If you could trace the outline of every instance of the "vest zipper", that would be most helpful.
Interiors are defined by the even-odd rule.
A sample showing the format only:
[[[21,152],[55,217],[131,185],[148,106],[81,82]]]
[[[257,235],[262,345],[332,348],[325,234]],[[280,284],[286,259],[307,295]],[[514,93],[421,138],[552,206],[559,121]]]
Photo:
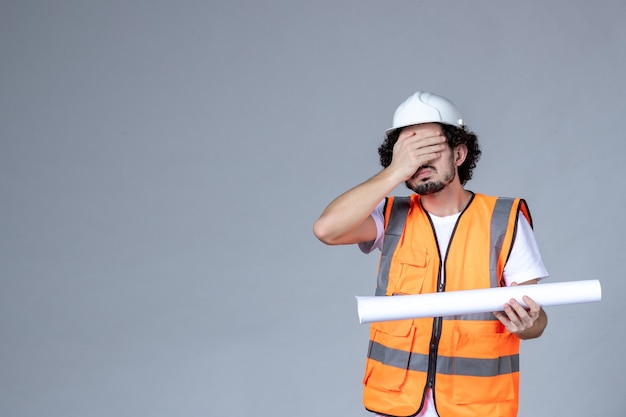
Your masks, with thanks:
[[[432,335],[429,350],[429,361],[427,379],[427,388],[434,389],[436,368],[438,348],[440,338],[441,334],[441,325],[442,317],[435,317],[433,323]]]
[[[432,333],[429,348],[429,355],[427,379],[426,387],[432,389],[434,398],[434,390],[438,350],[442,328],[442,317],[435,317],[433,320]],[[437,285],[437,292],[445,292],[445,275],[441,273],[444,262],[439,249],[438,241],[434,225],[429,214],[426,214],[431,225],[432,230],[436,245],[439,259]]]
[[[433,321],[432,334],[429,349],[429,360],[426,387],[432,389],[433,399],[435,395],[434,389],[438,351],[441,334],[443,317],[435,317]],[[447,246],[445,257],[443,259],[439,249],[439,245],[434,225],[430,216],[427,211],[422,207],[429,221],[435,241],[439,258],[439,265],[437,283],[437,292],[445,292],[446,282],[445,273],[442,274],[442,270],[444,269],[451,244],[459,222],[461,218],[473,200],[474,196],[472,192],[472,197],[460,214],[456,221]]]

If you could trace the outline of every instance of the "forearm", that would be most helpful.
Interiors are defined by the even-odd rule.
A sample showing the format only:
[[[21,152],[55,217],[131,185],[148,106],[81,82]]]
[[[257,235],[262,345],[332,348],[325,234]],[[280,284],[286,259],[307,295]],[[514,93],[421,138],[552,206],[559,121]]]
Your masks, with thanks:
[[[440,128],[428,128],[418,133],[414,130],[401,133],[396,142],[393,149],[393,157],[390,165],[370,179],[338,197],[328,206],[314,225],[314,234],[323,242],[329,244],[349,244],[373,240],[376,236],[376,227],[370,215],[378,203],[399,185],[413,176],[420,167],[441,156],[441,152],[447,149],[446,138],[441,132]]]
[[[384,198],[401,182],[391,169],[384,169],[372,178],[342,194],[330,203],[313,226],[314,234],[323,242],[329,244],[349,244],[374,239],[376,231],[372,226],[367,224],[368,217],[380,201]]]

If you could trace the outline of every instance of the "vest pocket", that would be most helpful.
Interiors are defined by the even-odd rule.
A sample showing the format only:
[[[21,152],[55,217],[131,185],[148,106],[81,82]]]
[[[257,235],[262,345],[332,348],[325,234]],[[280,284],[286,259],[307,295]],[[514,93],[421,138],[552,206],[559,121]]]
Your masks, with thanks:
[[[399,247],[394,256],[389,273],[389,285],[391,291],[387,294],[418,294],[422,292],[422,289],[427,272],[429,263],[429,255],[424,247]]]
[[[406,343],[406,338],[408,338],[412,332],[413,321],[411,318],[406,320],[399,320],[379,322],[373,322],[371,325],[371,329],[375,330],[376,336],[381,337],[385,337],[392,336],[399,337],[402,342]]]
[[[451,358],[452,384],[453,401],[457,404],[467,404],[490,403],[514,400],[517,396],[518,378],[518,358],[517,354],[507,356],[507,352],[511,352],[512,335],[508,333],[462,333],[456,332],[455,355]]]
[[[415,333],[412,320],[399,320],[401,321],[380,322],[371,324],[372,333],[365,374],[363,381],[364,385],[380,391],[391,391],[400,392],[407,378],[411,354],[408,350],[412,346]]]

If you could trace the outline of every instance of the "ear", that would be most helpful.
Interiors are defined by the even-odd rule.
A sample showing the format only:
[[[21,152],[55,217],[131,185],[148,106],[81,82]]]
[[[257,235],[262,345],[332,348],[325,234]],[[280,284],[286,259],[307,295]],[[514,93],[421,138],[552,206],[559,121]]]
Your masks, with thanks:
[[[467,146],[463,144],[459,144],[454,148],[453,153],[454,160],[455,166],[460,167],[458,166],[462,165],[465,160],[467,156],[468,152]]]

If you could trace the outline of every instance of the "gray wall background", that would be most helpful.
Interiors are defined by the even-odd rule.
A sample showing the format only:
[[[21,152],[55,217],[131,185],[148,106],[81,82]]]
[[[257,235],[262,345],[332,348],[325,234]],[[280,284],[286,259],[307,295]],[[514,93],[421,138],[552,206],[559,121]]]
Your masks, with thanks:
[[[468,188],[482,193],[526,197],[534,217],[536,233],[552,282],[600,278],[604,292],[601,303],[548,308],[550,324],[543,338],[523,343],[521,416],[622,416],[626,410],[624,344],[624,188],[622,162],[626,58],[625,0],[479,1],[76,1],[2,1],[0,8],[0,415],[10,417],[51,416],[367,416],[361,405],[361,384],[368,328],[358,324],[354,295],[373,294],[377,256],[364,256],[354,247],[326,247],[314,239],[310,226],[331,199],[379,171],[376,150],[396,106],[415,90],[429,90],[451,98],[462,110],[466,121],[480,136],[484,155]]]

